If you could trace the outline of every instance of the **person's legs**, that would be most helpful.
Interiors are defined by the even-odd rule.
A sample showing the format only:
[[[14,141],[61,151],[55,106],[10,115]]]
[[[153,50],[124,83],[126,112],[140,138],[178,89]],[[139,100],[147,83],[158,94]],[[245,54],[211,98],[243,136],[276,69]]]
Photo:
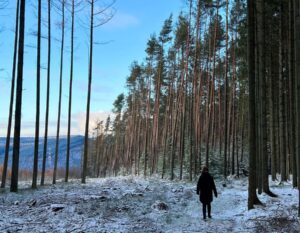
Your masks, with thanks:
[[[206,205],[207,204],[203,203],[203,219],[206,219]]]
[[[211,203],[209,203],[207,204],[208,208],[208,217],[211,218]]]

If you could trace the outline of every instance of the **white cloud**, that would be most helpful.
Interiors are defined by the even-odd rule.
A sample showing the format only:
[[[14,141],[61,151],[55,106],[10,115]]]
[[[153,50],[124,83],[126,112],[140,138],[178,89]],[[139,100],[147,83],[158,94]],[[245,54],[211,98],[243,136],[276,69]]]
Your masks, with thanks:
[[[85,135],[86,112],[79,112],[72,114],[71,127],[71,135]],[[105,123],[109,114],[113,119],[113,112],[107,112],[99,111],[97,112],[91,112],[90,115],[89,127],[90,137],[93,130],[96,126],[97,122],[102,121]],[[35,131],[35,123],[32,121],[22,121],[21,137],[34,137]],[[49,125],[48,134],[50,136],[56,136],[57,125],[57,121],[49,121]],[[60,136],[64,136],[67,135],[67,120],[61,120],[60,127]],[[4,122],[0,122],[0,137],[6,137],[7,126]],[[44,121],[40,121],[40,137],[44,137]],[[13,135],[13,127],[12,129],[12,137]]]
[[[73,130],[72,134],[77,134],[84,135],[85,131],[86,117],[86,113],[84,112],[80,112],[73,115],[73,125],[72,130]],[[90,133],[96,128],[97,122],[102,121],[105,123],[106,120],[109,115],[111,116],[114,114],[111,112],[104,112],[101,111],[97,112],[91,112],[90,114],[89,127],[89,131]]]
[[[113,17],[107,24],[103,25],[104,28],[113,29],[122,29],[136,26],[140,24],[140,22],[136,16],[125,13],[117,12],[116,13]]]

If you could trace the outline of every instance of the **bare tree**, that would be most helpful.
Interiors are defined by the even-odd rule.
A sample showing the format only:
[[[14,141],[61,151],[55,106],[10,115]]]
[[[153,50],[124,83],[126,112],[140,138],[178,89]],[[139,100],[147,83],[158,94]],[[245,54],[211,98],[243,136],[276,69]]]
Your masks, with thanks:
[[[16,20],[15,29],[14,49],[13,62],[12,72],[11,87],[10,104],[9,108],[9,112],[8,123],[6,140],[5,153],[3,166],[1,188],[5,188],[7,172],[8,161],[9,155],[10,141],[12,124],[13,104],[14,100],[15,84],[16,69],[17,57],[18,35],[19,23],[19,10],[20,0],[18,0],[16,6],[16,15],[15,22]]]
[[[37,76],[36,97],[36,115],[35,132],[34,153],[33,175],[32,182],[32,188],[37,188],[38,165],[39,146],[39,142],[40,112],[40,73],[41,53],[41,0],[38,0],[38,20],[37,41]]]
[[[90,26],[89,31],[90,29],[89,48],[89,60],[88,83],[87,101],[86,120],[85,128],[84,151],[83,159],[82,174],[82,180],[81,178],[82,183],[85,183],[86,181],[87,164],[88,150],[89,127],[90,104],[91,94],[92,75],[93,67],[93,58],[94,36],[94,28],[102,25],[106,23],[113,17],[113,13],[111,12],[107,13],[109,8],[111,8],[115,1],[104,7],[99,10],[95,10],[95,4],[99,1],[95,0],[86,0],[87,2],[90,6]]]
[[[44,185],[45,175],[47,153],[48,135],[48,130],[49,112],[50,92],[50,81],[51,61],[51,0],[48,0],[48,42],[47,61],[47,91],[46,96],[47,94],[46,101],[46,106],[45,125],[44,141],[43,156],[42,167],[41,180],[41,185]]]
[[[11,181],[11,185],[10,189],[13,193],[18,191],[18,181],[19,161],[20,143],[21,121],[22,94],[23,78],[23,64],[24,46],[24,42],[25,20],[25,6],[26,0],[21,0],[20,5],[20,18],[19,20],[20,24],[19,33],[18,56],[18,62],[17,83],[16,102],[15,115],[14,138],[13,148],[12,171]]]
[[[68,123],[67,142],[67,146],[66,165],[65,182],[68,182],[69,172],[69,167],[70,149],[70,145],[71,125],[71,115],[72,99],[72,95],[73,75],[73,60],[74,48],[74,18],[75,14],[74,9],[75,5],[74,0],[72,0],[71,13],[72,22],[71,25],[71,52],[70,65],[70,76],[69,93],[69,97],[68,116]]]
[[[58,112],[57,127],[56,140],[55,155],[54,168],[53,175],[53,179],[52,183],[54,184],[56,183],[57,167],[58,160],[59,144],[60,128],[61,106],[62,86],[63,67],[64,55],[64,49],[65,29],[65,0],[61,0],[61,7],[60,9],[62,14],[61,29],[61,46],[60,69],[60,74],[59,89],[59,93]]]

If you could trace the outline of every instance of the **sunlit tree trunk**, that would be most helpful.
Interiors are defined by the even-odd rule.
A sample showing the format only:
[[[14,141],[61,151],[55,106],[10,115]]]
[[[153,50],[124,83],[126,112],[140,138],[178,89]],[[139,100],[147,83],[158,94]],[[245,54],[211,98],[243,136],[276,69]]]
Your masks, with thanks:
[[[172,69],[171,80],[169,81],[168,90],[168,97],[166,113],[164,117],[164,130],[163,157],[162,177],[163,179],[164,177],[166,172],[167,164],[167,154],[169,151],[169,140],[172,129],[171,125],[172,123],[172,115],[173,107],[172,109],[173,103],[173,101],[172,101],[174,97],[173,94],[174,85],[174,81],[176,73],[176,58],[174,58],[174,60],[172,64]]]
[[[160,53],[162,53],[160,56],[162,56],[161,60],[158,61],[158,67],[157,78],[155,88],[155,101],[154,106],[153,123],[152,136],[151,149],[151,153],[152,157],[150,173],[153,174],[155,171],[157,165],[158,155],[158,151],[159,143],[158,139],[159,129],[159,124],[160,104],[160,97],[162,78],[163,60],[163,44]]]
[[[147,96],[146,113],[146,120],[144,132],[145,134],[144,151],[144,176],[148,175],[147,174],[148,159],[149,155],[148,155],[149,137],[149,131],[150,111],[151,93],[151,80],[149,76],[148,78],[148,91]]]

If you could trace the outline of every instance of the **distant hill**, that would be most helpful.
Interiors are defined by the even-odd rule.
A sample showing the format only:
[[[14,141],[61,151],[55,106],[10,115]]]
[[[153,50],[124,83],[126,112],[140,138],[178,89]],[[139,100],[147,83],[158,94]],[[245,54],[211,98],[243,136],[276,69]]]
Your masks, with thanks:
[[[21,137],[20,156],[20,169],[32,168],[34,155],[34,137]],[[70,155],[70,167],[80,167],[82,151],[83,151],[84,140],[84,136],[71,136],[71,142],[70,146],[71,150]],[[48,137],[48,145],[46,167],[48,168],[52,168],[54,164],[55,151],[56,141],[56,137]],[[59,141],[58,166],[59,167],[65,167],[67,141],[67,137],[61,137]],[[2,165],[4,157],[5,149],[6,138],[0,136],[0,165]],[[43,138],[40,138],[39,143],[39,169],[42,165],[42,161],[44,142]],[[12,145],[13,143],[11,139],[10,155],[9,158],[9,164],[11,164],[12,152]]]

